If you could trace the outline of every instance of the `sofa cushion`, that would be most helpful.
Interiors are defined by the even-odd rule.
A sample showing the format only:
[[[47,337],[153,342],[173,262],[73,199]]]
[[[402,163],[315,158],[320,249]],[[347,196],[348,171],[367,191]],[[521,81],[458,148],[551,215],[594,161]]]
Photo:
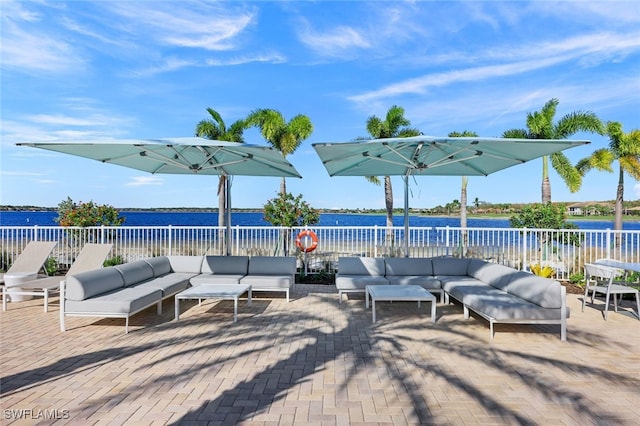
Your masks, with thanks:
[[[136,287],[158,289],[162,291],[162,297],[165,298],[189,287],[189,281],[193,276],[193,274],[185,273],[170,273],[163,276],[155,278],[151,280],[135,286]]]
[[[392,276],[418,276],[423,275],[433,276],[433,268],[431,258],[385,258],[385,274],[387,277]]]
[[[523,271],[516,271],[512,276],[510,281],[506,287],[506,292],[525,300],[545,308],[560,308],[562,305],[562,285],[557,281],[547,278],[540,277]]]
[[[82,301],[86,299],[124,287],[124,280],[121,273],[113,267],[108,267],[84,272],[73,275],[66,278],[65,293],[65,299],[71,301]]]
[[[252,286],[252,291],[256,291],[274,289],[288,289],[295,283],[291,276],[285,275],[263,275],[249,274],[240,279],[240,284],[247,284]]]
[[[113,291],[81,301],[76,301],[68,300],[65,304],[65,313],[115,314],[126,314],[136,312],[144,308],[162,300],[162,294],[161,290],[152,288],[144,288],[137,286],[132,287],[127,287]]]
[[[248,270],[249,258],[248,256],[205,256],[202,265],[201,273],[206,274],[223,274],[246,275]]]
[[[293,279],[295,278],[296,268],[296,261],[295,257],[282,257],[260,256],[250,257],[248,269],[248,275],[285,275],[289,276]]]
[[[517,273],[518,271],[512,268],[502,265],[488,262],[478,259],[471,259],[468,266],[468,275],[478,279],[496,288],[502,289],[504,290],[508,284],[513,278],[513,274]]]
[[[192,277],[190,280],[191,285],[194,286],[210,284],[238,284],[245,275],[243,274],[218,274],[204,273]]]
[[[434,275],[438,276],[443,275],[452,276],[461,275],[459,276],[467,275],[467,270],[470,259],[463,258],[443,257],[432,257],[433,271]]]
[[[463,277],[450,277],[450,279],[443,281],[442,288],[452,297],[460,301],[464,302],[464,297],[469,294],[500,292],[503,292],[495,288],[472,277],[465,276]]]
[[[150,279],[154,278],[154,271],[150,264],[143,260],[137,261],[114,266],[114,268],[121,273],[126,287],[146,281]]]
[[[383,276],[359,275],[350,275],[346,276],[336,276],[336,288],[339,290],[365,290],[366,285],[388,285],[389,281]]]
[[[402,275],[398,276],[392,275],[387,275],[386,278],[391,285],[419,285],[425,289],[430,290],[441,289],[441,281],[438,279],[433,277],[422,275],[417,275],[413,276],[407,275]]]
[[[384,258],[358,257],[340,257],[338,263],[338,275],[342,276],[344,275],[377,276],[384,276],[386,271]]]
[[[168,256],[169,261],[173,272],[187,273],[200,274],[204,257],[204,256]]]
[[[144,260],[152,267],[154,273],[154,277],[159,277],[167,274],[172,272],[171,264],[167,256],[159,256],[157,257],[149,258]]]

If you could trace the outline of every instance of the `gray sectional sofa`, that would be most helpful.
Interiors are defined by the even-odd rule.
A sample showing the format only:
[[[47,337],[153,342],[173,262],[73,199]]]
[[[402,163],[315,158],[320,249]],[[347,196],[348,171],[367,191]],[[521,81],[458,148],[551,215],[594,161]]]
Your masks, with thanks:
[[[67,277],[61,284],[60,295],[60,329],[65,332],[65,317],[70,316],[108,317],[125,318],[125,332],[128,332],[129,317],[156,304],[158,313],[162,313],[162,301],[193,285],[224,283],[248,284],[252,285],[252,292],[266,291],[273,292],[285,292],[288,302],[290,291],[295,284],[296,261],[294,257],[238,256],[161,256],[81,273]]]
[[[450,297],[462,303],[465,318],[469,318],[469,311],[473,311],[490,322],[491,339],[494,335],[494,323],[559,324],[561,328],[561,340],[566,341],[566,321],[569,316],[569,309],[566,304],[566,288],[557,281],[541,277],[498,264],[491,263],[478,259],[472,259],[445,257],[423,258],[373,258],[341,257],[338,261],[338,272],[336,276],[336,285],[341,301],[343,293],[356,292],[364,292],[367,285],[411,284],[420,285],[432,293],[439,293],[448,304]]]

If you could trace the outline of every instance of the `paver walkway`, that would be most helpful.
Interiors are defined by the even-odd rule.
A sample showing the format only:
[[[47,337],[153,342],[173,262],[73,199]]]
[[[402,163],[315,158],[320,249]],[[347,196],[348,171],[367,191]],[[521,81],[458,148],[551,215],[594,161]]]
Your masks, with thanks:
[[[428,303],[418,310],[415,303],[381,303],[378,307],[378,323],[372,324],[362,296],[353,296],[339,304],[334,286],[298,285],[290,304],[277,294],[272,297],[256,295],[250,308],[240,300],[238,323],[232,323],[233,301],[184,302],[180,322],[173,322],[172,298],[164,303],[164,313],[159,317],[153,307],[131,319],[131,332],[125,336],[123,319],[67,318],[68,332],[60,332],[55,298],[49,313],[42,312],[41,300],[9,304],[9,310],[0,314],[0,402],[3,424],[50,423],[53,416],[59,424],[328,424],[409,424],[640,425],[640,321],[626,313],[610,313],[606,323],[601,316],[602,302],[580,313],[581,295],[567,295],[571,310],[567,342],[560,342],[558,326],[498,326],[494,342],[490,341],[487,321],[476,318],[464,320],[460,305],[438,305],[438,323],[430,323]]]

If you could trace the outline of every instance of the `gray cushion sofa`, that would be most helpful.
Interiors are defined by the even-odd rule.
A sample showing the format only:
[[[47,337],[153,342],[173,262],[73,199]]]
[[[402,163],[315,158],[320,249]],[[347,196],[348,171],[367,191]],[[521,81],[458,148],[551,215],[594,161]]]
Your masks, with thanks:
[[[489,321],[491,338],[494,337],[494,323],[557,324],[561,325],[561,340],[566,341],[566,321],[569,316],[569,309],[566,305],[566,288],[557,281],[541,277],[501,265],[477,259],[443,257],[427,258],[371,258],[341,257],[338,261],[338,272],[336,276],[336,285],[341,301],[343,293],[354,292],[365,292],[365,285],[392,285],[413,284],[420,285],[431,292],[439,293],[448,304],[450,297],[462,303],[465,318],[469,318],[469,311],[473,311]]]
[[[251,284],[252,292],[261,291],[284,291],[288,302],[290,289],[295,285],[296,260],[292,257],[240,256],[161,256],[81,273],[67,277],[61,284],[60,297],[60,329],[65,332],[65,317],[70,316],[111,317],[125,319],[125,333],[128,333],[129,317],[156,304],[158,313],[162,313],[162,301],[191,286],[220,283]]]

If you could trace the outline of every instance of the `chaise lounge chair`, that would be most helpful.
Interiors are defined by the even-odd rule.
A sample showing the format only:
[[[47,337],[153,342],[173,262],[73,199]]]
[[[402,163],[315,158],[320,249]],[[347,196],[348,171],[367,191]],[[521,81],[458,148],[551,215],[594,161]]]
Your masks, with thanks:
[[[23,282],[18,285],[19,289],[12,289],[11,294],[44,296],[44,311],[48,313],[48,300],[51,293],[59,290],[60,282],[69,276],[83,272],[101,268],[106,258],[112,247],[112,244],[102,244],[86,243],[83,248],[67,272],[65,276],[54,276]],[[7,296],[12,296],[7,294],[7,287],[3,287],[3,311],[7,310]]]
[[[38,277],[39,272],[43,267],[47,259],[57,243],[49,241],[30,241],[13,263],[6,273],[0,274],[0,284],[5,284],[5,276],[9,278],[20,276],[25,277],[29,276]]]

